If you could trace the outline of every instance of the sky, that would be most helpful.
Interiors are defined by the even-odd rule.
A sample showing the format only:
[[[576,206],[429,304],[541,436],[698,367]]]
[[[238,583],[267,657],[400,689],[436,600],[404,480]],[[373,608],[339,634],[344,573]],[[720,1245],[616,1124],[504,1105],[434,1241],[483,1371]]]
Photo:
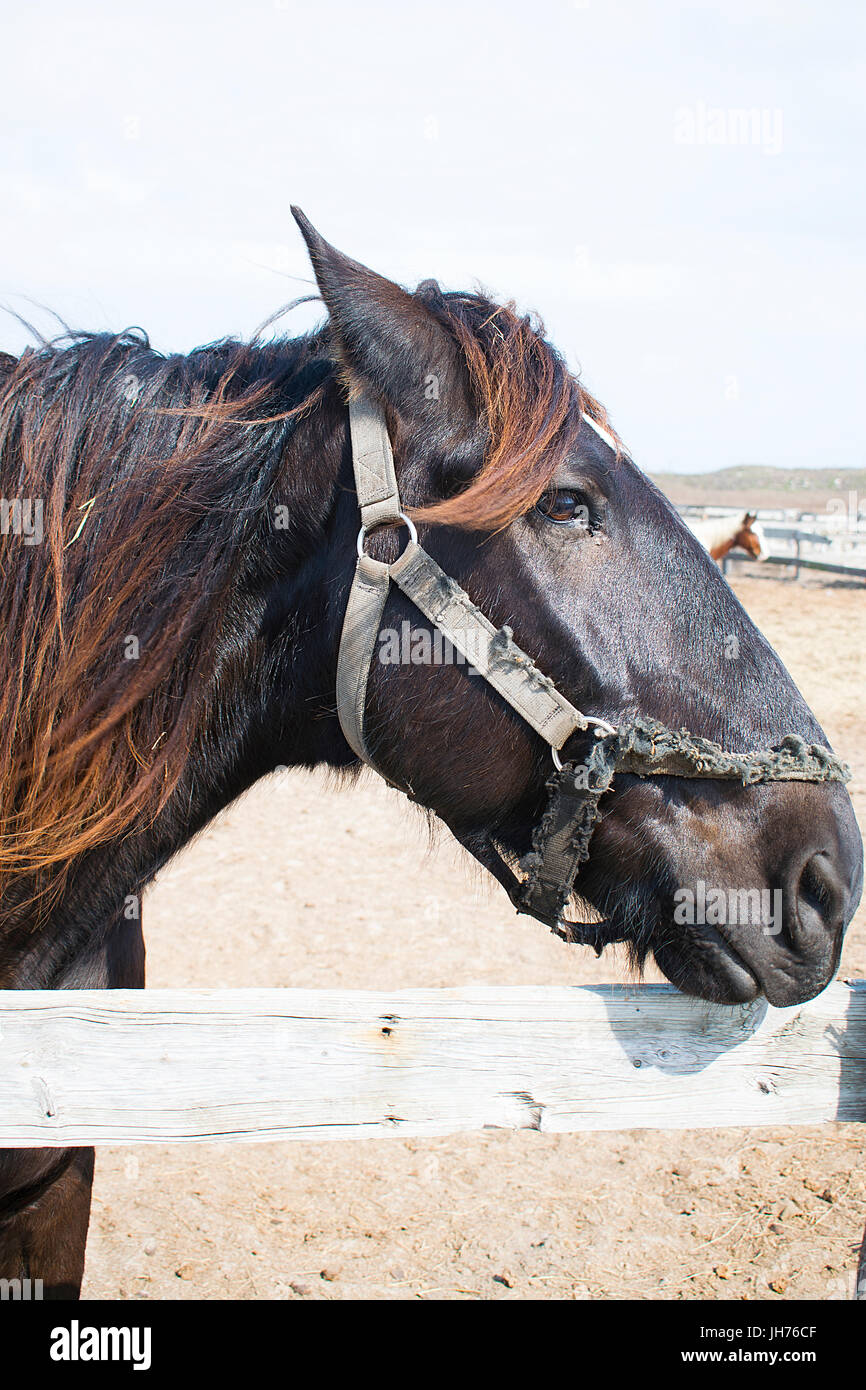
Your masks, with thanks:
[[[723,5],[653,0],[437,0],[436,4],[335,0],[150,0],[144,5],[30,1],[3,14],[0,65],[0,302],[53,333],[48,307],[76,328],[113,331],[139,324],[162,351],[179,351],[229,335],[249,335],[281,304],[313,289],[307,255],[288,208],[297,202],[326,237],[348,254],[407,286],[433,276],[449,289],[477,287],[541,314],[549,335],[604,405],[636,460],[646,471],[702,471],[734,465],[864,467],[864,150],[866,139],[866,9],[856,0],[727,0]],[[20,350],[27,336],[13,317],[0,314],[0,348]],[[321,306],[304,306],[283,321],[282,332],[304,331],[322,315]]]

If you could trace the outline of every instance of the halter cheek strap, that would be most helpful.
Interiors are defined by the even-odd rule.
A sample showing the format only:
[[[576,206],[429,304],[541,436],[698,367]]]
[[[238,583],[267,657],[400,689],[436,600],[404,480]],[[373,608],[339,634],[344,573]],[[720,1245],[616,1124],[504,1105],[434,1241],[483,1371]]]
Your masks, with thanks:
[[[351,400],[349,410],[354,473],[361,518],[357,564],[343,626],[337,666],[337,710],[344,737],[358,757],[378,771],[365,736],[365,707],[370,670],[392,581],[497,692],[551,746],[555,770],[547,784],[548,806],[532,835],[532,848],[520,865],[525,877],[518,879],[487,832],[467,835],[460,841],[497,877],[518,909],[543,921],[567,941],[585,940],[600,950],[598,928],[566,922],[564,914],[598,819],[600,799],[611,786],[615,773],[736,780],[745,785],[769,781],[848,781],[851,771],[829,750],[790,735],[776,748],[737,755],[685,730],[675,731],[646,718],[615,727],[603,720],[580,713],[517,645],[509,627],[495,628],[464,591],[418,543],[414,524],[401,508],[389,437],[381,409],[364,396]],[[388,565],[365,554],[364,537],[375,527],[400,524],[408,528],[410,539],[399,559]],[[583,764],[562,763],[557,753],[574,733],[592,728],[596,736]],[[615,442],[586,414],[583,419],[615,448]]]

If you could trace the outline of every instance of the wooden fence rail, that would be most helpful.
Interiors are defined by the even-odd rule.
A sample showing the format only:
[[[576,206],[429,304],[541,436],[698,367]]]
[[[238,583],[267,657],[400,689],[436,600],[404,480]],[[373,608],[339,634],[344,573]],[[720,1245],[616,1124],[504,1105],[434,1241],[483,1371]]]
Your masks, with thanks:
[[[837,983],[808,1005],[775,1010],[762,1001],[739,1007],[714,1006],[688,999],[669,987],[491,988],[381,992],[278,990],[0,991],[0,1147],[179,1141],[234,1141],[434,1135],[491,1127],[526,1128],[547,1131],[799,1124],[866,1119],[866,985]]]

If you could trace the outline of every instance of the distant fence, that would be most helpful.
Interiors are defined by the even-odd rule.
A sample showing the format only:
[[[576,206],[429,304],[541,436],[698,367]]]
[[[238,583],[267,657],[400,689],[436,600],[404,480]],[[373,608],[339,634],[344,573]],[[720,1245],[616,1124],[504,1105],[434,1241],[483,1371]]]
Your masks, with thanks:
[[[866,984],[836,984],[808,1004],[776,1010],[763,1001],[729,1008],[693,1000],[668,987],[480,988],[383,992],[282,990],[0,991],[0,1147],[195,1141],[216,1142],[435,1135],[490,1128],[531,1129],[544,1132],[808,1124],[866,1118]]]
[[[800,569],[807,569],[821,571],[847,577],[858,578],[866,580],[866,567],[858,567],[821,561],[808,557],[803,557],[798,553],[792,556],[769,555],[763,563],[788,566],[794,568],[794,578],[798,577]],[[734,554],[732,558],[737,559],[742,558]]]

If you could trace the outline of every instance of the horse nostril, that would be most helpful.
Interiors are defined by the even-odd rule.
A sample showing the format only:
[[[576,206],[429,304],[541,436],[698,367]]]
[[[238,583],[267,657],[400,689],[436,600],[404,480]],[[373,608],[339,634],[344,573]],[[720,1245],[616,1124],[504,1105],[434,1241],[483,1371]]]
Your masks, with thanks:
[[[825,928],[835,931],[842,925],[845,895],[844,886],[829,856],[822,852],[812,856],[802,867],[796,891],[796,917],[801,927],[807,929],[815,924],[815,918]]]

